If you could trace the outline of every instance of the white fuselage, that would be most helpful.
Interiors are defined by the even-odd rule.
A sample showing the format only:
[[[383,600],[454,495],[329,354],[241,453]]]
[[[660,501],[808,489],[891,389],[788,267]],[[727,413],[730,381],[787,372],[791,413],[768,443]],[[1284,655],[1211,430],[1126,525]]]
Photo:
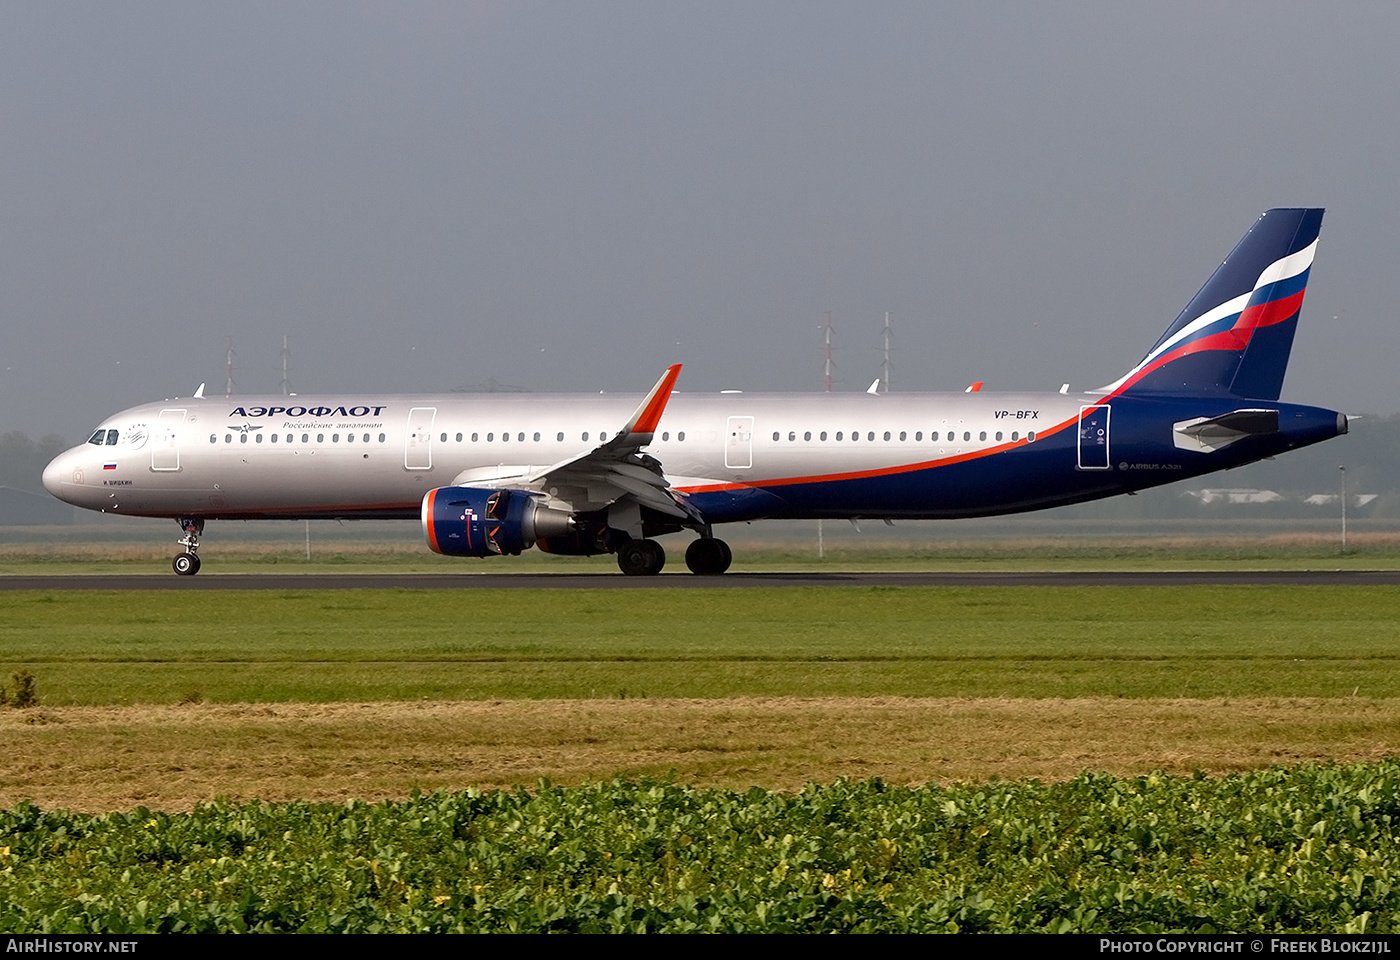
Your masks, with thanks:
[[[451,484],[488,486],[493,479],[537,472],[594,449],[617,432],[640,400],[636,395],[529,395],[257,397],[175,400],[135,407],[106,419],[91,441],[63,453],[45,471],[44,484],[56,497],[82,507],[123,515],[244,519],[268,517],[416,517],[426,491]],[[799,484],[921,470],[1003,452],[1071,425],[1094,397],[1053,394],[785,394],[674,395],[644,453],[659,461],[671,486],[684,494]],[[912,503],[883,515],[945,516],[936,503]],[[866,505],[848,502],[843,508],[805,510],[806,515],[861,515]]]

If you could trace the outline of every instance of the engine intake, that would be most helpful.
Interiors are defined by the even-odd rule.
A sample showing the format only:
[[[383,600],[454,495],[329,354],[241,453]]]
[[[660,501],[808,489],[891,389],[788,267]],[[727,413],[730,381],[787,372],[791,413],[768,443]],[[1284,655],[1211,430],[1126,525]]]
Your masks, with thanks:
[[[467,487],[444,487],[431,490],[423,498],[421,514],[425,537],[432,550],[443,555],[480,557],[504,554],[515,555],[533,546],[538,540],[564,536],[573,530],[571,514],[547,508],[528,492]]]

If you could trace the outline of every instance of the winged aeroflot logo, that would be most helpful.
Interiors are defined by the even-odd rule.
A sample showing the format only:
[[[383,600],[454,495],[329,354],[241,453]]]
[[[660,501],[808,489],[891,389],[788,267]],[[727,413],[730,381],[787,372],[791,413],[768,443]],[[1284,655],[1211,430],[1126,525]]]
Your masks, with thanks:
[[[146,443],[149,437],[149,432],[145,423],[137,423],[128,427],[122,437],[122,443],[128,445],[134,449],[138,449]]]

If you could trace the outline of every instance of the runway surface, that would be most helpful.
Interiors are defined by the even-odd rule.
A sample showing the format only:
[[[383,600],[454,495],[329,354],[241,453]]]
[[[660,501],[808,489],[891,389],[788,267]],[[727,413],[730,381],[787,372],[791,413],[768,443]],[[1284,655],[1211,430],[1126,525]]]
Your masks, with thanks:
[[[1312,570],[1304,571],[1108,572],[1062,572],[784,573],[758,573],[703,577],[687,574],[635,577],[611,574],[208,574],[182,578],[173,574],[0,576],[0,591],[168,590],[173,591],[233,590],[498,589],[659,589],[844,586],[1202,586],[1236,585],[1307,586],[1332,585],[1400,585],[1400,570],[1370,571]]]

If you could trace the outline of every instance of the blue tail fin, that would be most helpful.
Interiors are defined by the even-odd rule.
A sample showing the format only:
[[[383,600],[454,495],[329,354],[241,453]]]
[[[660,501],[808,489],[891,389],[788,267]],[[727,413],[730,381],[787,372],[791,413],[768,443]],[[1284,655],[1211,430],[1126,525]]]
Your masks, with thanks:
[[[1272,401],[1279,398],[1320,229],[1323,212],[1320,208],[1274,208],[1263,214],[1140,363],[1119,380],[1103,389],[1110,395],[1173,394],[1224,395]]]

